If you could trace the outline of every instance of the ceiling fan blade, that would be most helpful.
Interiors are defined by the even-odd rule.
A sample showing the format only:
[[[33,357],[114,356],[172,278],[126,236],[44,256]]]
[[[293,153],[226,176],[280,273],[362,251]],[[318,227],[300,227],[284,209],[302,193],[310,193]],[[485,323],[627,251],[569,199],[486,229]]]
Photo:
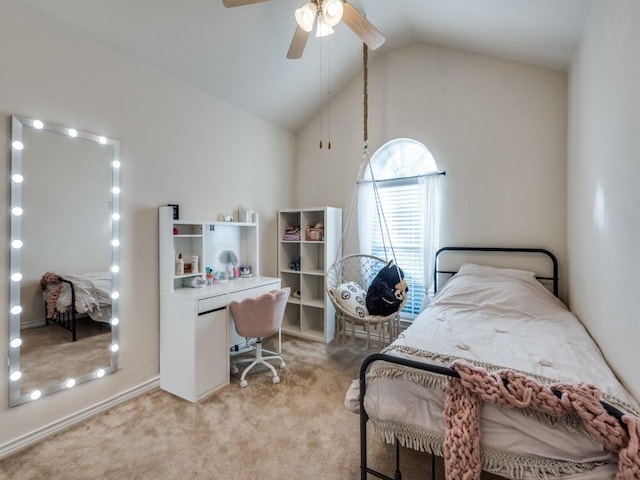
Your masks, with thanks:
[[[377,30],[355,7],[345,1],[344,4],[344,10],[342,19],[349,27],[370,49],[374,50],[380,47],[386,40],[382,33]]]
[[[227,8],[231,7],[235,7],[239,6],[252,4],[264,2],[270,0],[222,0],[222,4]]]
[[[305,47],[309,34],[309,33],[297,25],[294,34],[287,56],[288,59],[297,59],[301,57]]]

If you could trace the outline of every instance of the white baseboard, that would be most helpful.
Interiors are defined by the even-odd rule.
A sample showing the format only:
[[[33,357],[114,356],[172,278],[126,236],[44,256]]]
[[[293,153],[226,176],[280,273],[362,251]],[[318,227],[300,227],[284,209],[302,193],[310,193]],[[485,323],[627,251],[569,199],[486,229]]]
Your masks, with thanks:
[[[97,414],[107,410],[121,403],[136,397],[149,391],[159,386],[159,375],[150,380],[124,392],[94,405],[79,411],[62,419],[15,439],[0,446],[0,460],[45,439],[50,436],[81,422]]]

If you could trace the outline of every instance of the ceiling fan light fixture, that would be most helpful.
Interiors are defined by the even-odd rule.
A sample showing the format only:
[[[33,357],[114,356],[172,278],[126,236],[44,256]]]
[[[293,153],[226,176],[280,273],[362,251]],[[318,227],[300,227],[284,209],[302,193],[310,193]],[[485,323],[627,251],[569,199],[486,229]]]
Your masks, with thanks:
[[[295,18],[297,23],[304,31],[309,32],[313,29],[313,25],[317,14],[317,6],[312,2],[310,2],[301,7],[295,10]]]
[[[324,20],[324,16],[320,15],[318,18],[316,34],[316,37],[325,37],[330,35],[334,33],[334,29]]]
[[[322,14],[324,18],[324,22],[331,27],[333,27],[338,24],[341,20],[344,12],[344,8],[342,0],[324,0],[322,4]]]

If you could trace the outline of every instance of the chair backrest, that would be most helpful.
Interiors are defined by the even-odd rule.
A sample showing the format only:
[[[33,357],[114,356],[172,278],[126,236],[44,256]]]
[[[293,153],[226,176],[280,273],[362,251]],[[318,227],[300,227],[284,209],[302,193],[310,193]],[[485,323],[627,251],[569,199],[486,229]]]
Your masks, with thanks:
[[[287,301],[290,294],[290,286],[279,290],[274,290],[255,298],[247,298],[240,301],[233,301],[229,304],[236,328],[239,335],[250,338],[256,338],[267,337],[278,332],[282,323]]]
[[[379,271],[388,263],[382,259],[374,256],[363,254],[348,255],[338,260],[327,270],[326,282],[330,294],[337,286],[350,282],[356,282],[366,292]]]

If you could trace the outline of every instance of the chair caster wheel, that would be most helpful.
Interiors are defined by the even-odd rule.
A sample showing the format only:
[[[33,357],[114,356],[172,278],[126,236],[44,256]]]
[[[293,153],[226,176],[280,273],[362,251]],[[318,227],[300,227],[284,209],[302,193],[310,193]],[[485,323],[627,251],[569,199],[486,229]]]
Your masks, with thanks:
[[[273,379],[273,383],[276,384],[280,383],[280,379],[279,376],[274,376]]]
[[[237,366],[233,365],[232,364],[231,370],[231,374],[235,375],[238,374],[239,370]]]
[[[245,380],[241,380],[240,385],[241,388],[244,388],[248,386],[248,382]]]
[[[283,360],[280,365],[281,370],[282,369],[286,368],[286,364]]]

